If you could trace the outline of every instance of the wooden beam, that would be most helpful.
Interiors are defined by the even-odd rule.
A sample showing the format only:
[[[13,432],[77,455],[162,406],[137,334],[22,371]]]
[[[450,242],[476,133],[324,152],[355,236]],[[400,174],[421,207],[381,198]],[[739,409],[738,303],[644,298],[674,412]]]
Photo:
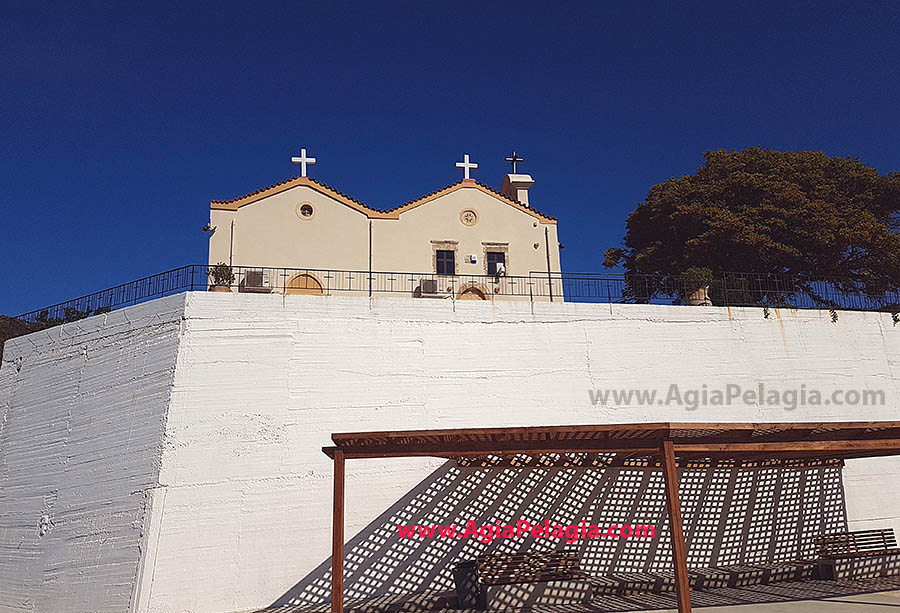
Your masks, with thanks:
[[[772,437],[785,437],[795,440],[809,440],[820,438],[841,437],[840,432],[855,431],[853,438],[868,437],[878,432],[884,439],[893,431],[900,434],[900,421],[867,421],[861,422],[691,423],[678,423],[600,424],[557,426],[534,426],[503,428],[472,428],[342,433],[332,433],[332,441],[341,446],[376,439],[386,442],[393,441],[403,444],[427,441],[449,443],[477,440],[512,441],[529,442],[595,439],[632,441],[642,439],[647,442],[654,438],[656,443],[669,438],[676,440],[685,438],[684,432],[690,433],[690,437],[719,438],[742,438],[746,441],[759,436]]]
[[[675,443],[678,453],[746,454],[755,453],[781,453],[798,452],[822,454],[834,453],[847,454],[873,452],[887,453],[892,452],[900,453],[900,439],[875,439],[871,440],[840,440],[820,441],[796,440],[792,441],[747,443],[742,442],[706,443]]]
[[[525,443],[520,443],[514,446],[502,447],[495,444],[473,444],[457,445],[453,444],[405,446],[391,445],[373,445],[365,447],[339,447],[331,446],[322,448],[323,453],[332,458],[335,449],[344,449],[345,459],[405,457],[417,457],[421,456],[451,458],[493,455],[500,456],[581,453],[620,453],[641,456],[651,456],[659,453],[659,447],[649,447],[646,441],[641,442],[639,446],[618,444],[610,445],[589,441],[585,443],[577,443],[570,446],[561,441],[551,445],[543,444],[529,445]]]
[[[679,613],[691,613],[690,587],[688,574],[679,495],[679,487],[673,443],[669,440],[662,442],[661,447],[668,513],[669,519],[678,608]]]
[[[647,423],[625,425],[607,424],[598,425],[538,426],[492,428],[465,428],[399,431],[378,431],[347,433],[331,433],[332,441],[339,445],[374,439],[407,443],[414,441],[422,442],[426,439],[442,443],[465,442],[475,440],[490,441],[516,441],[524,443],[554,440],[582,440],[586,438],[601,438],[607,441],[610,433],[624,430],[650,434],[657,432],[660,436],[668,432],[670,424],[664,423],[647,424]],[[633,437],[640,440],[646,437],[642,435]]]
[[[334,466],[333,522],[332,578],[331,595],[331,613],[343,613],[343,576],[344,542],[344,454],[342,450],[338,449],[333,452]]]
[[[679,454],[731,454],[734,460],[752,454],[795,454],[804,452],[813,457],[824,457],[830,454],[841,457],[865,457],[869,455],[900,454],[900,422],[816,422],[812,423],[699,424],[649,424],[457,429],[331,434],[336,445],[322,449],[330,455],[337,446],[344,451],[345,459],[429,456],[449,458],[491,455],[506,456],[518,454],[535,455],[541,453],[625,453],[636,455],[657,453],[663,440],[672,440]]]

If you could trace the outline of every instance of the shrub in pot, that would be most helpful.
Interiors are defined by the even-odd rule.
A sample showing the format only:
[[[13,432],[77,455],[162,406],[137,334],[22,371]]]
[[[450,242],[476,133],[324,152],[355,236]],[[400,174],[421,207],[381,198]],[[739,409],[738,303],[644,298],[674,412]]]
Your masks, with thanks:
[[[713,306],[709,296],[709,288],[713,278],[712,272],[709,268],[691,267],[684,271],[681,275],[681,279],[684,304],[692,306]]]
[[[209,269],[208,274],[211,284],[208,291],[231,292],[230,286],[234,283],[235,277],[233,273],[232,267],[222,261]]]

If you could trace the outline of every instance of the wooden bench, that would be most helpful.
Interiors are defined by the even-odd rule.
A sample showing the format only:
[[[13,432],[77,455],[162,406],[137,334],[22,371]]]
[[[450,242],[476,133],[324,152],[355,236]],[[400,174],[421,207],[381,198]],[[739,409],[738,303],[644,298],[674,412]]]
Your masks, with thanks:
[[[486,609],[543,605],[559,605],[588,602],[592,596],[589,576],[580,569],[579,558],[571,552],[550,551],[509,554],[492,554],[480,556],[472,560],[459,563],[454,570],[454,575],[460,607]]]
[[[827,534],[816,537],[815,542],[819,558],[818,563],[818,574],[821,579],[865,578],[881,577],[897,574],[900,569],[900,550],[892,528],[885,529]]]
[[[803,581],[813,579],[817,568],[817,561],[783,561],[763,563],[709,567],[693,567],[688,569],[689,584],[692,590],[705,590],[717,588],[731,588],[755,585],[764,585],[781,582]],[[610,571],[600,575],[592,575],[591,579],[594,596],[616,596],[625,597],[642,594],[660,594],[675,591],[675,579],[673,570],[643,571]]]

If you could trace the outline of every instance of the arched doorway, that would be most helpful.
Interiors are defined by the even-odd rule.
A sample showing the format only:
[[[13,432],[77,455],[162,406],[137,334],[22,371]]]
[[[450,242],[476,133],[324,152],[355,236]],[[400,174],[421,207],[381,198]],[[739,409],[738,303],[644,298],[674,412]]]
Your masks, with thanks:
[[[472,286],[466,287],[458,294],[457,299],[462,300],[487,300],[487,293],[482,289],[474,285]]]
[[[291,278],[285,288],[285,294],[311,294],[320,295],[324,294],[322,284],[313,275],[306,273],[300,273]]]

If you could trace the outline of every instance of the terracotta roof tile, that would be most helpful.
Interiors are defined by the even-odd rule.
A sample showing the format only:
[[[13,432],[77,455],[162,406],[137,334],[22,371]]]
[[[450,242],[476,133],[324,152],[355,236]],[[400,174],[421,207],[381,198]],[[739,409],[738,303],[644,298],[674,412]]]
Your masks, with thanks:
[[[409,208],[413,208],[423,201],[431,199],[442,193],[464,185],[475,186],[499,199],[504,201],[524,211],[532,213],[549,221],[558,221],[555,217],[545,214],[534,208],[523,204],[503,194],[490,186],[471,179],[463,179],[389,209],[381,209],[373,207],[326,184],[310,177],[299,177],[295,176],[268,186],[228,200],[211,200],[211,205],[227,206],[249,199],[253,201],[257,200],[254,196],[262,197],[267,192],[272,191],[292,183],[301,185],[307,182],[312,183],[337,196],[353,203],[363,209],[381,215],[394,213],[398,214]]]
[[[322,182],[310,177],[301,177],[295,176],[268,186],[228,200],[211,200],[211,204],[231,204],[274,189],[286,184],[293,182],[299,182],[304,179],[317,185],[331,192],[355,203],[363,207],[376,212],[385,212],[381,210],[370,206]]]

